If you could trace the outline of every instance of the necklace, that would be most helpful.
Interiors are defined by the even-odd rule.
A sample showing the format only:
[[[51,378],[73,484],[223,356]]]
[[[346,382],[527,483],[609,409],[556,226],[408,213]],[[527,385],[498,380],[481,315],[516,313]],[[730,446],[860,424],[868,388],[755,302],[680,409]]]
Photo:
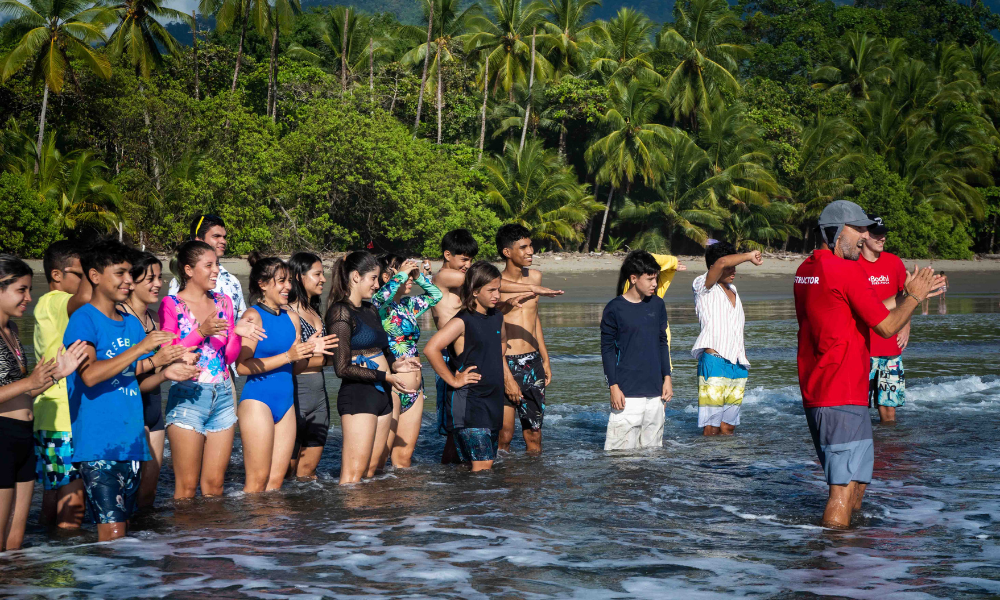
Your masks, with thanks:
[[[120,305],[130,314],[139,320],[142,325],[144,330],[147,334],[155,329],[155,325],[146,310],[142,317],[135,311],[128,300]]]

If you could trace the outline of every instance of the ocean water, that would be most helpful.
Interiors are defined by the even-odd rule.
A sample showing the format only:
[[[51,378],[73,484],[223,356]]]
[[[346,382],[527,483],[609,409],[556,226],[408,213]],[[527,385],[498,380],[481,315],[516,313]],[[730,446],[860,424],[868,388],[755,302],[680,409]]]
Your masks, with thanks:
[[[541,311],[555,378],[549,390],[542,457],[527,457],[517,433],[512,454],[503,457],[491,472],[476,474],[437,463],[444,440],[435,431],[433,402],[428,402],[414,468],[384,474],[354,487],[338,487],[341,431],[332,428],[317,482],[289,482],[282,491],[249,497],[242,494],[242,462],[238,439],[224,497],[173,503],[169,453],[154,512],[139,517],[128,539],[100,545],[90,524],[80,534],[49,537],[37,525],[37,503],[24,550],[0,555],[0,596],[24,598],[102,597],[237,598],[818,598],[1000,598],[1000,320],[996,295],[949,296],[942,315],[933,299],[928,314],[914,317],[911,347],[904,354],[908,381],[907,403],[894,427],[875,424],[876,476],[850,530],[836,531],[818,526],[827,493],[805,423],[795,379],[795,314],[790,299],[745,300],[751,379],[737,436],[705,439],[698,432],[695,365],[688,352],[698,328],[690,302],[684,296],[671,300],[675,398],[667,405],[664,447],[631,454],[602,451],[609,408],[598,348],[600,303],[547,302]],[[330,372],[331,397],[336,398],[336,377]]]

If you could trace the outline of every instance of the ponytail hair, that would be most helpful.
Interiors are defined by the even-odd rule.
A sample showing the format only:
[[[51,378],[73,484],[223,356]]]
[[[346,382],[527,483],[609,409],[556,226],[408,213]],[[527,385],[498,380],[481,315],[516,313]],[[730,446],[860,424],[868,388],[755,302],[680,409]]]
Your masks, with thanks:
[[[501,277],[501,273],[497,267],[486,261],[477,261],[466,272],[464,281],[460,291],[460,298],[463,307],[471,312],[476,312],[476,295],[480,289],[492,281]]]
[[[654,257],[649,252],[642,250],[635,250],[628,253],[621,267],[616,291],[616,295],[621,295],[625,293],[626,284],[631,285],[630,278],[633,275],[640,277],[644,275],[656,275],[660,272],[660,268]]]
[[[131,271],[133,282],[137,284],[144,281],[151,268],[154,264],[162,267],[162,263],[156,256],[151,253],[143,251],[138,251],[132,264]]]
[[[248,255],[248,262],[251,267],[249,278],[249,289],[250,303],[253,304],[260,300],[263,295],[262,284],[273,280],[282,272],[288,275],[288,267],[286,263],[279,258],[274,256],[265,257],[255,250]]]
[[[179,283],[179,290],[184,290],[188,279],[185,269],[186,266],[194,267],[205,252],[211,252],[215,255],[215,250],[205,242],[200,240],[191,240],[181,244],[178,248],[176,254],[171,260],[169,265],[169,269]]]
[[[355,251],[338,260],[333,267],[331,287],[328,298],[328,311],[334,304],[347,300],[351,292],[351,286],[350,273],[355,272],[362,276],[374,271],[380,271],[380,265],[374,256],[366,251]]]
[[[287,263],[290,277],[291,288],[288,299],[290,306],[300,302],[307,303],[319,316],[320,312],[320,296],[309,297],[302,283],[302,278],[311,270],[313,265],[318,262],[322,265],[322,259],[317,255],[310,252],[297,252],[291,256]]]
[[[383,285],[393,276],[405,260],[402,256],[389,253],[378,258],[378,262],[380,267],[379,283]],[[385,274],[389,274],[389,278],[384,278]]]

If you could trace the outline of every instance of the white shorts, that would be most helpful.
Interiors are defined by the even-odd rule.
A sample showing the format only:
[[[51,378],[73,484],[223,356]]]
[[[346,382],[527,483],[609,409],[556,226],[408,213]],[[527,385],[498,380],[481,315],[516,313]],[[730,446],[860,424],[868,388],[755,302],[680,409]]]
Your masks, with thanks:
[[[702,428],[707,426],[720,427],[723,422],[734,427],[740,425],[740,404],[728,404],[721,406],[699,406],[698,417],[698,427]]]
[[[625,398],[625,406],[623,410],[612,410],[609,419],[605,446],[604,450],[623,450],[654,447],[662,447],[663,432],[665,416],[664,405],[661,397],[645,397]]]

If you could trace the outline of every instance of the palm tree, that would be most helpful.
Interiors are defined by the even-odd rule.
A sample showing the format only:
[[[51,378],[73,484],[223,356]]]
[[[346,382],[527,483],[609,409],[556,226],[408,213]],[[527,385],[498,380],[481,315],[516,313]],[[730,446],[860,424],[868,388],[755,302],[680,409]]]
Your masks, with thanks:
[[[857,138],[857,131],[842,118],[819,116],[813,124],[803,129],[798,152],[799,158],[796,171],[791,177],[794,181],[793,194],[798,202],[806,207],[806,217],[817,216],[827,204],[851,189],[851,179],[859,170],[864,160],[864,155],[856,151],[854,144]]]
[[[5,82],[28,62],[32,61],[32,78],[36,81],[41,77],[45,81],[39,124],[36,152],[41,155],[49,91],[61,93],[67,73],[76,86],[76,74],[71,67],[71,59],[77,59],[103,79],[111,79],[111,67],[107,57],[95,49],[93,45],[107,41],[103,31],[110,17],[106,8],[99,6],[87,7],[91,4],[85,0],[28,0],[27,4],[14,0],[0,0],[0,13],[11,15],[12,19],[6,26],[6,34],[12,38],[20,37],[11,51],[0,59],[0,82]]]
[[[548,48],[547,54],[554,70],[553,75],[556,79],[566,74],[580,74],[588,68],[587,53],[593,49],[593,43],[589,36],[589,31],[595,24],[586,20],[589,13],[594,7],[601,6],[601,0],[549,0],[547,10],[547,22],[542,24],[546,34],[542,36],[543,45]]]
[[[685,3],[676,3],[674,7],[674,25],[661,33],[658,42],[660,48],[677,58],[679,62],[667,78],[663,94],[670,100],[676,122],[686,118],[692,126],[696,126],[699,113],[708,114],[719,100],[719,92],[739,92],[740,86],[734,75],[741,60],[751,55],[747,46],[733,42],[743,23],[731,10],[726,0],[690,0]]]
[[[235,92],[242,61],[247,27],[250,22],[252,11],[253,13],[253,21],[259,29],[267,22],[269,13],[269,6],[265,0],[200,0],[199,11],[204,15],[213,15],[216,20],[218,32],[225,32],[234,27],[239,27],[240,33],[237,54],[232,83],[231,91]]]
[[[601,248],[608,215],[615,190],[623,188],[627,195],[634,182],[641,178],[648,187],[655,184],[668,165],[665,151],[675,134],[672,130],[654,120],[663,103],[662,97],[654,90],[645,86],[636,79],[626,85],[614,79],[609,89],[609,108],[600,120],[601,127],[608,133],[586,149],[585,158],[595,176],[596,184],[609,184],[609,191],[596,250]]]
[[[832,63],[817,68],[813,73],[813,78],[817,80],[812,87],[832,93],[845,94],[856,99],[869,99],[872,88],[887,85],[892,77],[892,70],[888,63],[890,56],[883,41],[863,33],[852,31],[845,35],[844,42]]]
[[[389,49],[382,37],[376,38],[371,18],[341,5],[327,10],[326,18],[317,24],[316,33],[331,56],[331,65],[338,64],[344,83],[352,81],[359,72],[375,58],[387,56]],[[320,64],[325,60],[323,55],[303,47],[294,41],[289,47],[287,53],[294,58]]]
[[[181,46],[156,18],[177,19],[194,27],[193,19],[182,12],[162,6],[162,0],[124,0],[108,9],[117,17],[118,23],[109,38],[107,49],[110,56],[117,59],[125,55],[128,62],[141,77],[148,79],[152,69],[162,66],[162,56],[159,49],[161,45],[172,54],[178,53]],[[155,187],[160,190],[160,165],[155,153],[148,108],[143,104],[143,114],[149,146],[151,150]],[[140,93],[146,93],[140,81]]]
[[[124,0],[108,8],[116,16],[117,23],[108,40],[107,49],[109,56],[116,59],[126,55],[129,64],[143,77],[149,79],[152,69],[162,66],[161,46],[171,54],[179,53],[181,46],[177,41],[157,19],[177,20],[194,27],[192,17],[177,10],[163,6],[163,0]]]
[[[656,189],[657,199],[649,202],[636,202],[629,198],[625,199],[618,215],[621,224],[637,226],[639,231],[629,244],[632,248],[654,251],[669,251],[670,239],[675,235],[680,235],[703,245],[709,237],[707,228],[722,229],[725,212],[717,208],[706,208],[704,200],[706,187],[703,182],[710,176],[711,162],[707,153],[683,132],[674,129],[671,142],[666,151],[667,166],[662,172]]]
[[[427,6],[428,18],[433,20],[429,41],[419,44],[406,53],[401,60],[404,65],[412,68],[421,63],[427,63],[426,79],[437,82],[433,85],[436,95],[436,103],[438,115],[437,140],[438,145],[442,142],[443,87],[442,82],[445,65],[455,61],[454,53],[455,46],[461,36],[465,34],[471,16],[480,12],[479,4],[472,4],[461,10],[462,0],[432,0]],[[397,35],[405,39],[419,40],[423,33],[423,29],[412,26],[402,26]],[[418,98],[418,106],[422,102]]]
[[[272,118],[272,122],[276,122],[276,113],[278,77],[278,46],[280,27],[291,29],[296,16],[301,13],[301,8],[298,0],[274,0],[269,7],[267,24],[271,37],[271,45],[267,105],[267,115]]]
[[[512,102],[514,85],[527,83],[532,55],[527,40],[536,26],[544,20],[545,6],[538,1],[525,4],[524,0],[487,0],[489,14],[474,15],[470,20],[469,25],[473,32],[463,37],[468,51],[482,54],[488,63],[489,77],[486,84],[492,82],[494,92],[501,88]],[[539,76],[547,76],[552,70],[550,63],[542,56],[536,56]]]
[[[622,9],[609,21],[599,21],[593,24],[590,34],[595,44],[590,67],[595,74],[602,77],[604,81],[628,84],[632,79],[638,79],[644,83],[655,84],[662,82],[662,78],[654,69],[653,62],[655,49],[651,40],[655,24],[640,12],[627,7]]]
[[[560,121],[554,120],[553,113],[557,111],[555,107],[543,107],[544,100],[539,95],[524,97],[528,96],[522,86],[518,86],[515,90],[515,102],[505,102],[496,106],[493,112],[494,119],[499,121],[499,125],[493,132],[493,138],[499,137],[515,129],[523,131],[526,127],[531,130],[533,136],[537,136],[539,130],[550,132],[564,133],[565,129]],[[531,111],[524,110],[527,103],[531,103]],[[527,120],[525,120],[525,113],[528,112]],[[520,104],[523,98],[525,105]]]
[[[564,163],[553,150],[547,150],[539,140],[529,140],[522,149],[512,140],[505,143],[503,155],[487,158],[482,166],[486,182],[486,201],[504,221],[518,223],[529,229],[532,239],[550,243],[562,248],[564,243],[578,242],[582,239],[581,230],[584,223],[603,207],[588,193],[586,184],[579,183],[573,169]]]

